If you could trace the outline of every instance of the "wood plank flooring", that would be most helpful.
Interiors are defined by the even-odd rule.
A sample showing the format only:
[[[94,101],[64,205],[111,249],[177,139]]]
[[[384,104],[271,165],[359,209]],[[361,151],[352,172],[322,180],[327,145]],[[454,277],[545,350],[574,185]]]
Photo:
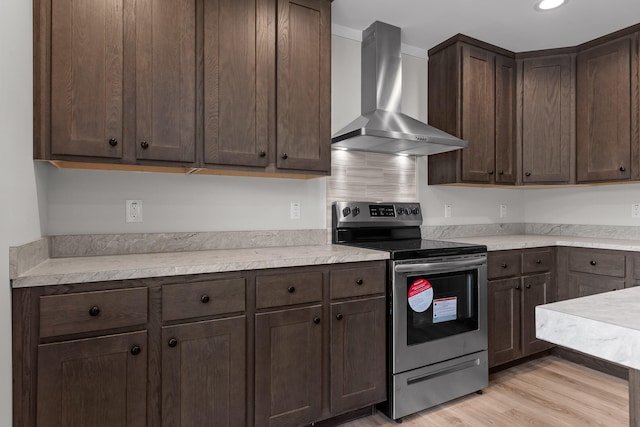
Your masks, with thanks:
[[[343,427],[402,426],[424,427],[439,426],[555,426],[608,426],[629,426],[628,382],[553,356],[546,356],[491,375],[489,386],[482,395],[473,394],[404,418],[402,424],[396,424],[381,413],[343,424]]]

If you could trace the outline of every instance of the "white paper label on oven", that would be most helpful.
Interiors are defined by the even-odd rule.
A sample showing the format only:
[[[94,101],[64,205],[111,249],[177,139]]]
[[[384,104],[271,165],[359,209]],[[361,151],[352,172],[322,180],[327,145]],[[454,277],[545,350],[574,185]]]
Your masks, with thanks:
[[[433,323],[445,322],[446,321],[455,320],[457,317],[457,297],[450,297],[446,298],[442,298],[434,300],[433,303],[434,307],[433,312]]]
[[[433,288],[429,281],[425,279],[418,279],[411,284],[408,291],[408,301],[410,308],[419,313],[426,311],[431,306],[433,299]]]

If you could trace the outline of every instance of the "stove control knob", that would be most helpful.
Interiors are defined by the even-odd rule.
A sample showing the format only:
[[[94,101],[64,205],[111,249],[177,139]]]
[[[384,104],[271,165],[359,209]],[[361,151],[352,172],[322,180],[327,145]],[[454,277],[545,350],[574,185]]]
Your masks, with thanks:
[[[412,213],[415,215],[418,215],[420,213],[420,209],[417,207],[416,207],[412,209]]]
[[[352,211],[354,217],[358,215],[359,215],[360,211],[361,210],[357,207],[354,207]]]
[[[350,216],[348,215],[351,213],[351,209],[349,207],[345,207],[342,211],[344,217]]]
[[[405,209],[401,207],[397,209],[397,211],[398,215],[402,215],[405,214]]]

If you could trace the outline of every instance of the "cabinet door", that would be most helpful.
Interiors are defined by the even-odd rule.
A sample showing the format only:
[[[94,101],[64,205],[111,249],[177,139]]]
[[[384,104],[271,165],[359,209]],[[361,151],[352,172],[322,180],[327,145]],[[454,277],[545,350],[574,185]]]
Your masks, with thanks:
[[[569,298],[576,298],[610,291],[622,289],[625,287],[625,280],[616,278],[599,275],[573,274],[568,274],[569,292]]]
[[[523,60],[522,130],[522,183],[568,183],[571,178],[571,135],[572,131],[571,58],[568,54],[544,58],[531,58]]]
[[[552,275],[549,273],[524,277],[522,285],[523,285],[522,324],[523,343],[522,354],[524,356],[551,348],[553,345],[545,341],[536,339],[535,312],[535,307],[537,306],[555,301],[556,290]]]
[[[273,140],[271,123],[275,122],[275,24],[274,19],[275,9],[269,0],[206,0],[204,7],[204,162],[210,164],[240,165],[247,166],[266,166],[274,154],[269,150]]]
[[[245,315],[233,318],[209,321],[166,327],[162,329],[162,387],[163,399],[162,420],[163,426],[197,426],[212,425],[229,427],[234,426],[240,427],[246,425],[246,325]]]
[[[495,69],[496,74],[495,113],[495,184],[515,184],[516,180],[516,105],[516,62],[512,59],[497,55]]]
[[[470,182],[489,183],[493,182],[495,158],[495,55],[482,49],[467,45],[462,45],[462,138],[470,143],[462,152],[462,180]]]
[[[330,74],[330,47],[331,3],[326,0],[278,0],[277,43],[277,137],[276,164],[278,168],[304,170],[313,172],[330,173]]]
[[[110,427],[114,426],[141,427],[146,426],[147,352],[147,332],[136,332],[117,335],[42,345],[38,346],[38,386],[37,425],[41,427],[80,426]]]
[[[123,0],[105,0],[90,2],[75,0],[51,1],[51,154],[114,158],[122,158],[123,122],[123,65],[124,23]]]
[[[136,118],[136,158],[142,160],[172,161],[192,164],[195,160],[196,115],[196,0],[136,0]]]
[[[350,302],[336,303],[331,305],[331,412],[334,415],[383,401],[386,397],[385,339],[385,296]]]
[[[256,314],[255,343],[255,427],[306,425],[318,419],[321,413],[322,395],[322,309],[320,305],[310,307]]]
[[[520,277],[493,281],[488,282],[488,340],[489,368],[519,358],[521,354],[521,295]]]
[[[634,44],[632,38],[627,37],[581,52],[577,56],[577,182],[593,181],[630,180],[631,111],[631,83],[632,77],[630,65],[631,52]]]

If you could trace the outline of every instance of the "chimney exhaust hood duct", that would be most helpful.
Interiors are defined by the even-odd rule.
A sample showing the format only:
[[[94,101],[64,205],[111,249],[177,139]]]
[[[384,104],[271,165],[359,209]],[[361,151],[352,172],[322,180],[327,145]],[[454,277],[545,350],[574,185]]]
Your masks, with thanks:
[[[401,61],[401,28],[377,21],[363,31],[362,52],[362,94],[361,107],[362,115],[338,132],[332,138],[332,147],[338,149],[421,156],[460,149],[468,146],[467,142],[401,113],[402,68]]]

